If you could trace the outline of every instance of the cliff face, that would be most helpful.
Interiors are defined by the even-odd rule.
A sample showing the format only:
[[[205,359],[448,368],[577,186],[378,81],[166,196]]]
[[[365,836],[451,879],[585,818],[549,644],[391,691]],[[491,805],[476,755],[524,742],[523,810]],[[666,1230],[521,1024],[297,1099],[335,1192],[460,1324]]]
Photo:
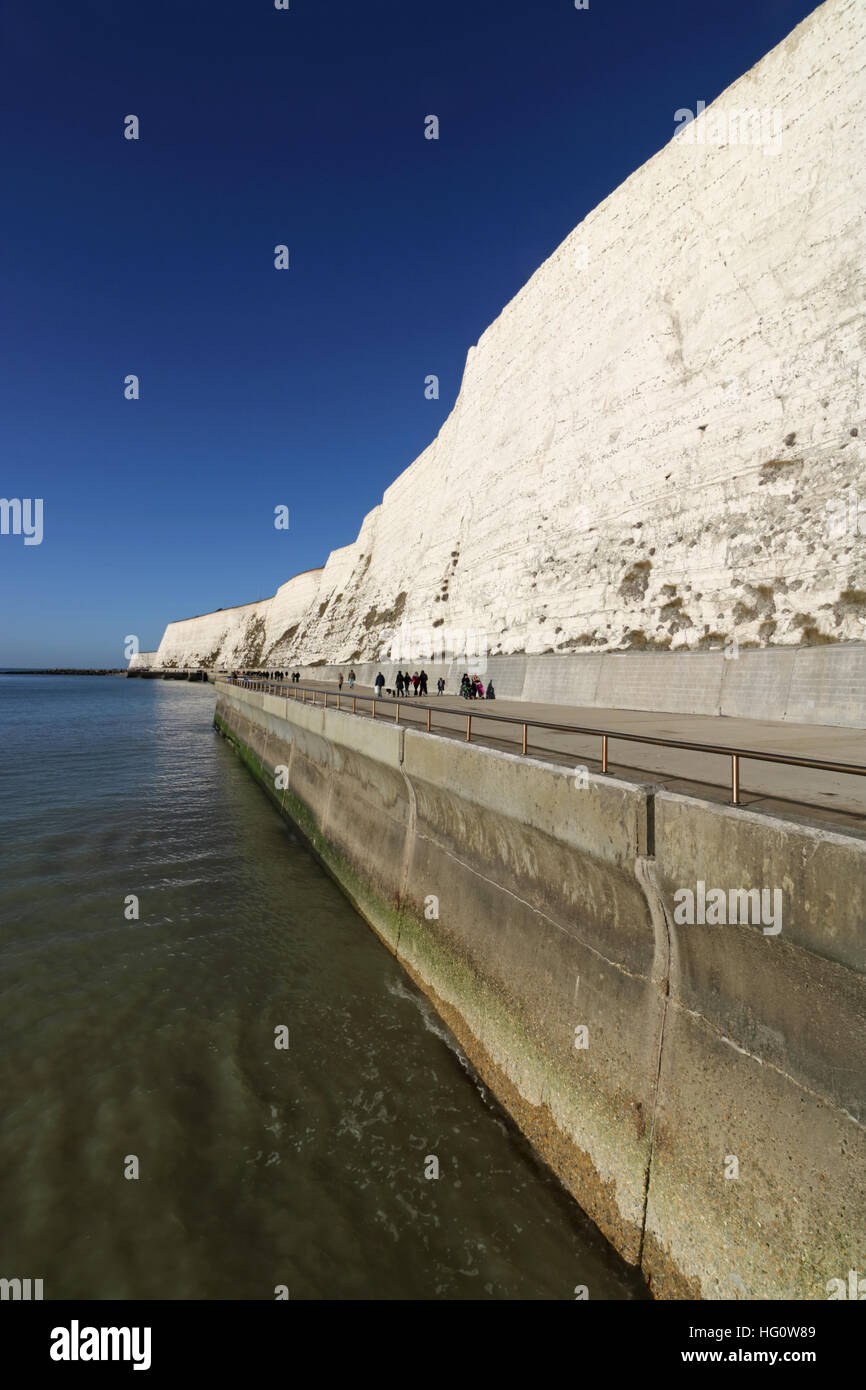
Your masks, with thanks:
[[[862,435],[864,308],[863,194],[866,8],[856,0],[829,0],[579,224],[469,351],[458,401],[437,438],[393,484],[365,520],[355,543],[331,554],[324,568],[292,579],[270,600],[169,625],[156,658],[164,664],[269,665],[373,660],[390,649],[396,627],[414,657],[484,647],[491,653],[704,648],[730,640],[760,646],[863,640],[866,615],[866,479]]]

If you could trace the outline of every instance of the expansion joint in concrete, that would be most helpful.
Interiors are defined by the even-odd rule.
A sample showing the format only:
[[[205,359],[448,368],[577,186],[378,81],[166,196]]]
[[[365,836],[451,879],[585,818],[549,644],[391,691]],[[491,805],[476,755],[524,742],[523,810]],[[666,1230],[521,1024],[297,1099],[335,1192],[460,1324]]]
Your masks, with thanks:
[[[417,828],[417,800],[415,790],[411,780],[406,774],[404,765],[405,747],[405,730],[400,730],[398,755],[400,772],[407,791],[407,799],[409,811],[400,881],[398,903],[398,919],[397,934],[394,946],[395,952],[398,948],[402,931],[401,921],[403,907],[406,901],[410,869],[412,860]]]
[[[285,810],[285,805],[286,799],[289,794],[289,790],[292,786],[292,777],[295,749],[295,739],[293,735],[289,742],[289,759],[287,767],[286,788],[283,792],[281,804],[281,809]]]
[[[658,989],[660,1002],[660,1013],[649,1125],[649,1138],[644,1181],[638,1265],[642,1268],[654,1148],[656,1117],[661,1081],[665,1028],[670,992],[671,926],[662,894],[657,881],[655,858],[648,855],[635,858],[635,874],[646,898],[654,931],[654,951],[652,978]],[[653,842],[649,832],[652,821],[650,806],[654,801],[651,795],[648,799],[648,842]]]

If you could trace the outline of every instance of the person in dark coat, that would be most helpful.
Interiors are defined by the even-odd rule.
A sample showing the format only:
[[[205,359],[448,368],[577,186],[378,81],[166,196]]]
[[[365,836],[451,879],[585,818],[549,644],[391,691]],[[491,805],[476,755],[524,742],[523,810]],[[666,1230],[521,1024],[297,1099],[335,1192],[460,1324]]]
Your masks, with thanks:
[[[486,699],[490,700],[495,699],[495,692],[492,680],[488,684],[486,692]]]
[[[428,676],[426,672],[423,668],[419,674],[418,682],[419,686],[419,693],[424,696],[428,694],[427,687]]]
[[[402,671],[398,670],[395,681],[397,697],[402,696],[404,688],[404,681]]]
[[[377,698],[381,698],[383,687],[384,689],[385,681],[383,674],[379,672],[376,677],[374,682]]]

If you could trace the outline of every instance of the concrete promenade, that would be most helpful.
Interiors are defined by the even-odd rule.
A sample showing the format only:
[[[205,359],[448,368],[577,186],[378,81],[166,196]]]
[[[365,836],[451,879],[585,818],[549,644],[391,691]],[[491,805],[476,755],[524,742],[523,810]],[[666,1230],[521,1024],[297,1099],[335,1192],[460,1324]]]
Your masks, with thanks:
[[[465,700],[452,694],[438,697],[434,691],[425,698],[410,695],[399,700],[400,723],[426,725],[426,713],[417,707],[424,704],[434,706],[433,732],[464,740],[467,714],[472,715],[472,742],[512,750],[522,739],[522,727],[474,717],[498,714],[521,720],[538,720],[623,734],[609,743],[609,775],[646,782],[648,773],[654,785],[713,801],[730,801],[731,762],[727,756],[639,744],[628,740],[629,733],[866,766],[866,730],[854,728],[705,715],[578,707],[510,700]],[[741,802],[750,809],[866,836],[866,777],[743,760],[741,764]],[[596,773],[601,767],[601,737],[530,728],[528,750],[532,758],[585,765]],[[395,719],[395,700],[383,693],[375,717]],[[301,686],[336,696],[336,682],[304,681]],[[372,687],[356,685],[353,693],[343,684],[343,702],[352,693],[370,699],[375,693]],[[358,703],[358,717],[370,717],[369,706]]]

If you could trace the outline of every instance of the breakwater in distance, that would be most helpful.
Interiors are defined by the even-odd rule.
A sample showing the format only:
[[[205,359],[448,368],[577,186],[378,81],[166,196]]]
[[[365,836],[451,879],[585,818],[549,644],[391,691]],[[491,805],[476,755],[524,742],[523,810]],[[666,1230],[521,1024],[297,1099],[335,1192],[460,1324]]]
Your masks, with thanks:
[[[863,1083],[866,1043],[866,841],[592,773],[577,780],[574,770],[217,682],[216,725],[445,1019],[475,1067],[597,1226],[661,1297],[825,1299],[833,1281],[866,1264],[866,1158]]]
[[[149,680],[179,680],[197,682],[207,681],[213,678],[213,674],[201,668],[197,668],[177,670],[159,670],[133,667],[131,664],[125,673],[128,677]]]
[[[126,676],[130,673],[127,668],[48,668],[42,669],[28,668],[0,670],[0,676]]]
[[[214,690],[206,685],[18,676],[0,679],[0,858],[0,999],[5,1045],[0,1054],[0,1277],[39,1279],[44,1299],[274,1299],[278,1284],[292,1299],[574,1299],[582,1286],[592,1300],[645,1298],[643,1286],[533,1154],[434,1011],[213,730]],[[276,1050],[274,1028],[285,1025],[289,1047]],[[129,1155],[138,1157],[138,1179],[126,1176]]]

